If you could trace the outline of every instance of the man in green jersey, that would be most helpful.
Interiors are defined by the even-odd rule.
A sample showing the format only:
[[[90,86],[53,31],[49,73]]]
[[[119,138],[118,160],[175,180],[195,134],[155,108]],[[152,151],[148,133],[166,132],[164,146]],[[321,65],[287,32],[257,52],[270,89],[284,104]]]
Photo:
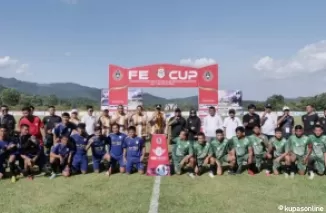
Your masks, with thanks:
[[[195,166],[195,160],[193,156],[193,149],[192,144],[188,141],[187,137],[187,133],[185,131],[181,131],[179,137],[175,138],[173,142],[175,143],[173,147],[172,154],[172,158],[174,167],[176,174],[180,175],[182,172],[182,170],[187,168],[190,177],[194,177],[193,170]]]
[[[311,143],[312,147],[312,152],[308,161],[308,166],[309,178],[312,179],[314,178],[314,170],[316,171],[318,175],[323,175],[325,172],[326,152],[326,136],[324,135],[323,134],[323,130],[322,126],[318,125],[317,124],[314,128],[314,134],[309,136],[309,139]]]
[[[253,128],[253,134],[248,137],[251,143],[251,144],[253,151],[253,155],[254,155],[253,159],[255,163],[255,167],[254,169],[257,173],[261,171],[263,162],[266,158],[268,167],[266,171],[266,175],[269,176],[272,165],[271,164],[272,157],[273,156],[268,153],[267,154],[268,141],[269,143],[267,136],[263,134],[261,134],[261,128],[259,124],[255,124]]]
[[[308,137],[304,135],[303,127],[300,125],[296,125],[295,128],[295,135],[290,136],[288,140],[288,149],[290,157],[291,165],[291,178],[294,178],[295,166],[295,162],[297,162],[297,167],[299,176],[300,175],[304,175],[306,171],[306,168],[307,162],[312,151],[311,145],[310,141]]]
[[[283,137],[283,129],[281,128],[276,128],[275,131],[275,136],[271,138],[269,143],[268,150],[268,154],[274,157],[273,164],[273,171],[274,175],[279,175],[280,170],[282,162],[284,162],[285,174],[287,178],[289,174],[290,176],[290,166],[291,162],[290,162],[288,157],[288,153],[286,150],[287,141],[285,137]]]
[[[230,146],[235,154],[238,168],[237,170],[237,174],[243,173],[242,172],[244,163],[248,164],[248,174],[253,175],[254,175],[252,161],[253,163],[253,150],[251,146],[250,140],[245,136],[245,131],[244,127],[240,127],[242,126],[236,128],[236,136],[233,137],[230,141]]]
[[[234,168],[236,164],[236,159],[234,153],[235,152],[230,152],[230,145],[229,140],[224,137],[224,133],[222,129],[217,129],[216,132],[216,138],[212,141],[210,142],[213,154],[213,155],[210,160],[211,170],[210,174],[211,173],[213,176],[216,170],[217,175],[222,175],[223,173],[223,169],[222,167],[223,163],[228,163],[230,168],[229,170],[229,174],[234,174]]]
[[[212,157],[212,150],[210,144],[211,143],[206,142],[206,137],[204,133],[198,133],[197,136],[197,143],[196,141],[193,145],[193,153],[195,157],[196,161],[195,174],[198,176],[202,174],[207,166],[208,166],[210,162],[210,158]],[[212,177],[214,177],[214,175],[212,176],[210,172],[209,174],[211,178]]]

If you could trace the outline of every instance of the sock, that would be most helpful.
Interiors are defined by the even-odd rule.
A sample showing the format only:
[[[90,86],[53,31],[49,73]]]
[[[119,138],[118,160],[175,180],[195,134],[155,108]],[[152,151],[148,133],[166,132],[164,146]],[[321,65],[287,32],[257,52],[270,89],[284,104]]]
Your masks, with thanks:
[[[194,173],[193,168],[192,167],[188,167],[187,170],[188,173]]]
[[[248,168],[250,170],[254,172],[255,172],[256,168],[256,165],[253,163],[249,165]]]
[[[10,162],[9,165],[10,171],[12,176],[16,176],[17,175],[16,171],[17,171],[16,167],[15,162]]]
[[[54,163],[52,163],[50,164],[52,172],[55,173],[56,171],[56,164]]]
[[[294,172],[295,174],[296,168],[296,164],[295,163],[291,163],[291,170],[290,168],[291,171],[289,172]]]
[[[291,166],[289,165],[285,165],[285,171],[289,176],[291,172]]]
[[[216,165],[210,165],[210,170],[215,176],[216,171],[216,167],[217,169]]]

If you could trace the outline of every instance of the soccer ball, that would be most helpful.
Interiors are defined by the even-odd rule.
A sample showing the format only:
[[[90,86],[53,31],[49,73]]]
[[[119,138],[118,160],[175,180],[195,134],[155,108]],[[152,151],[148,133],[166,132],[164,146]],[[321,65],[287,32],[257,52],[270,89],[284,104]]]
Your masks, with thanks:
[[[158,165],[156,168],[156,175],[160,176],[164,176],[168,175],[168,170],[169,170],[168,166],[164,165],[160,164],[162,165]]]
[[[65,177],[69,177],[70,175],[70,170],[67,168],[62,171],[62,175]]]

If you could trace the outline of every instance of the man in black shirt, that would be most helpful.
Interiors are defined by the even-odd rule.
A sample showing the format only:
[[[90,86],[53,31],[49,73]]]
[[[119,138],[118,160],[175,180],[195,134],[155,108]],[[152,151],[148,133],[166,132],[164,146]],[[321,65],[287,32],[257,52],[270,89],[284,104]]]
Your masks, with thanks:
[[[294,120],[293,116],[290,115],[290,111],[289,107],[285,106],[283,108],[283,115],[278,117],[277,123],[278,127],[282,129],[283,131],[283,136],[287,139],[289,138],[292,133],[292,131],[294,127]]]
[[[186,120],[183,118],[181,114],[181,110],[178,108],[176,109],[175,110],[175,116],[171,117],[168,122],[168,132],[170,144],[172,144],[174,139],[178,137],[179,137],[181,131],[185,130],[186,128]]]
[[[189,116],[187,120],[188,140],[195,140],[197,137],[197,135],[200,131],[201,125],[201,121],[199,117],[197,115],[196,110],[192,109],[191,109],[189,113]]]
[[[324,135],[326,135],[326,107],[324,110],[324,116],[319,119],[319,123],[323,128]]]
[[[8,134],[11,138],[14,134],[16,123],[16,121],[13,115],[9,114],[8,113],[9,109],[8,106],[4,105],[2,105],[1,108],[0,125],[5,125],[7,129],[8,133]]]
[[[254,104],[250,104],[248,107],[248,114],[245,114],[243,117],[243,124],[245,128],[245,135],[248,136],[253,134],[253,127],[257,125],[260,125],[260,117],[259,115],[255,113],[256,107]]]
[[[46,133],[48,130],[52,130],[55,126],[57,124],[61,123],[62,121],[61,117],[56,115],[55,114],[55,107],[53,106],[49,106],[48,109],[49,111],[49,115],[44,117],[43,119],[43,123],[45,127]]]
[[[319,123],[319,117],[317,113],[315,112],[314,107],[313,105],[309,104],[306,106],[306,110],[307,114],[303,115],[302,118],[302,122],[304,126],[304,134],[307,135],[313,134],[313,132],[315,125]]]

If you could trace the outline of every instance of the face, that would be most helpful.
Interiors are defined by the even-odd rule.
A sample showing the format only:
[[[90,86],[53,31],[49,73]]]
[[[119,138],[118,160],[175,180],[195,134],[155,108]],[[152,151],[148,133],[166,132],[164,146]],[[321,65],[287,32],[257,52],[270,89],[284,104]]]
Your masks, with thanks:
[[[258,135],[259,135],[261,131],[260,132],[260,128],[256,126],[255,128],[254,126],[253,132]]]
[[[253,108],[252,108],[248,110],[250,114],[251,112],[251,114],[255,113],[255,109]]]
[[[135,137],[136,136],[136,132],[133,130],[129,130],[128,133],[129,137]]]
[[[209,114],[212,116],[214,116],[216,112],[216,110],[214,109],[209,109]]]
[[[309,105],[307,106],[306,107],[306,112],[309,113],[313,112],[313,107]]]
[[[238,138],[242,138],[244,136],[244,132],[240,131],[238,131],[237,130],[236,135]]]
[[[77,128],[77,132],[80,134],[81,134],[85,133],[85,129],[83,128],[79,128],[81,127]]]
[[[323,129],[319,127],[316,127],[314,130],[314,134],[317,136],[319,136],[323,135]]]
[[[61,138],[61,142],[63,145],[67,145],[68,141],[68,138],[67,137],[63,137]]]
[[[51,107],[50,109],[49,107],[49,113],[50,115],[54,115],[55,113],[55,108]]]
[[[67,116],[62,116],[62,121],[64,124],[68,123],[70,118]]]
[[[181,140],[186,140],[187,139],[186,134],[186,132],[182,131],[181,131],[179,136]]]
[[[4,128],[0,128],[0,135],[1,137],[5,137],[7,133],[7,130]]]
[[[269,113],[271,112],[271,108],[265,108],[265,111]]]
[[[114,133],[118,133],[119,131],[119,129],[117,125],[113,125],[112,128],[112,132]]]
[[[24,117],[30,116],[31,114],[32,113],[27,110],[24,110],[22,113]]]
[[[88,114],[91,115],[93,114],[93,108],[89,108],[91,109],[88,109]]]
[[[25,126],[23,127],[21,127],[20,131],[22,135],[26,135],[29,134],[29,128]]]
[[[161,108],[156,108],[156,111],[159,112],[161,111]]]
[[[193,116],[197,116],[196,115],[195,111],[191,111],[190,114],[190,116],[195,117]]]
[[[108,116],[109,115],[109,111],[107,110],[103,110],[103,114],[104,116]]]
[[[175,111],[175,116],[180,117],[181,116],[181,112],[177,111],[176,113]]]
[[[301,137],[303,134],[303,129],[298,129],[296,130],[295,131],[295,135],[299,137]]]
[[[101,136],[102,134],[101,130],[97,130],[96,132],[95,130],[95,135],[97,136]]]
[[[233,117],[234,119],[235,115],[234,113],[230,113],[229,115],[232,119]]]
[[[285,110],[284,113],[284,114],[288,115],[289,114],[289,110]]]
[[[205,143],[205,137],[201,135],[199,136],[198,137],[198,142],[201,144]]]
[[[118,109],[118,113],[121,114],[125,111],[124,110],[123,107],[119,107]]]
[[[275,137],[278,139],[282,138],[282,132],[280,131],[276,131],[275,133]]]
[[[3,115],[6,115],[8,112],[8,108],[6,107],[1,107],[1,111]]]
[[[71,116],[73,118],[77,118],[78,117],[78,113],[72,113]]]
[[[223,133],[220,133],[216,134],[216,137],[218,141],[222,141],[224,138],[224,137]]]
[[[142,107],[137,107],[137,112],[138,114],[142,113]]]

